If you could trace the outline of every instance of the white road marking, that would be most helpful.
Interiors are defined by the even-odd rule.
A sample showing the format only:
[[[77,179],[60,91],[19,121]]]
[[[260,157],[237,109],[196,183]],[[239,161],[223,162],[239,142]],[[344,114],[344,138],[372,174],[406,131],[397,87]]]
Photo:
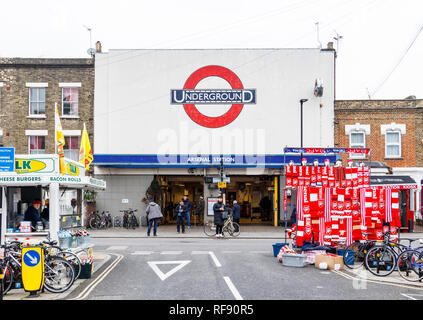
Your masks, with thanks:
[[[116,250],[125,250],[129,247],[127,246],[112,246],[106,249],[108,251],[111,250],[109,251]]]
[[[69,300],[81,300],[85,299],[100,282],[104,280],[104,279],[117,265],[123,258],[123,256],[119,254],[112,254],[117,256],[117,258],[110,266],[106,268],[100,276],[89,285],[76,297]]]
[[[345,278],[352,280],[358,280],[373,283],[384,285],[392,286],[401,287],[409,289],[417,290],[419,291],[423,290],[423,287],[407,286],[409,285],[404,284],[400,284],[389,282],[379,281],[375,280],[371,280],[358,277],[353,277],[355,276],[348,275],[344,272],[337,271],[333,270],[330,270],[333,272]]]
[[[240,294],[232,282],[229,277],[224,277],[224,279],[229,288],[234,296],[236,300],[243,300],[242,296]]]
[[[412,300],[419,300],[417,299],[412,297],[406,294],[402,293],[400,294]]]
[[[228,254],[233,253],[241,253],[241,251],[222,251],[222,253],[230,253]]]
[[[182,261],[149,261],[148,264],[157,275],[163,281],[185,266],[191,262],[190,260],[186,260]],[[169,271],[165,274],[158,268],[157,264],[177,264],[179,265],[175,267]]]
[[[212,251],[209,251],[209,253],[212,259],[217,267],[221,267],[222,266],[215,255]]]
[[[182,254],[182,251],[164,251],[160,253],[164,255],[169,254]]]
[[[250,253],[270,253],[270,251],[250,251]]]
[[[149,255],[153,253],[153,251],[136,251],[132,253],[130,254],[132,255]]]

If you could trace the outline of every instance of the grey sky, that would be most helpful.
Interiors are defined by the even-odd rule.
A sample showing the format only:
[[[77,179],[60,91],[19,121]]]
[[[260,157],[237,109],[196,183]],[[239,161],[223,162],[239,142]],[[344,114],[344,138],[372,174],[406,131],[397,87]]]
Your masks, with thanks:
[[[335,31],[344,37],[340,42],[337,63],[337,99],[368,99],[368,91],[373,99],[402,99],[411,94],[423,99],[423,85],[420,74],[423,69],[423,31],[405,57],[382,87],[378,88],[398,62],[423,25],[423,0],[275,0],[217,0],[211,1],[189,0],[136,1],[132,0],[108,1],[104,0],[42,1],[21,0],[17,1],[2,1],[0,12],[0,57],[88,57],[89,33],[82,25],[92,27],[92,42],[99,40],[103,43],[103,50],[125,48],[240,48],[318,47],[315,22],[319,22],[320,40],[324,48],[332,40],[336,49]]]

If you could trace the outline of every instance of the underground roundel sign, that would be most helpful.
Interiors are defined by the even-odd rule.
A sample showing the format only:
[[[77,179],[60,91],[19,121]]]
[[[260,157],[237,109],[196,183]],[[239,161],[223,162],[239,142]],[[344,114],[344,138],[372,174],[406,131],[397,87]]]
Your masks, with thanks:
[[[244,104],[256,104],[256,89],[244,89],[242,82],[234,72],[225,67],[214,65],[210,65],[201,68],[193,72],[186,81],[183,89],[171,89],[171,104],[183,105],[184,109],[187,114],[195,123],[208,128],[219,128],[227,125],[236,119],[239,115],[243,108]],[[222,78],[230,84],[231,89],[195,89],[198,83],[205,78],[214,76]],[[230,104],[230,109],[222,115],[215,117],[206,116],[199,111],[196,106],[199,104],[203,105]]]

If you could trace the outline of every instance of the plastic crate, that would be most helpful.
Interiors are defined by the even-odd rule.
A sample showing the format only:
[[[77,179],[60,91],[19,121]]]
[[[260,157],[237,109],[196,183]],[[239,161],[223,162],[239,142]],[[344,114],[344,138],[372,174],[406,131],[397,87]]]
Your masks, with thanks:
[[[282,254],[282,265],[292,267],[304,267],[306,264],[306,260],[307,256],[303,254]]]
[[[284,246],[289,244],[287,243],[276,243],[272,245],[273,247],[273,251],[274,257],[277,257],[278,253],[279,255],[280,249]]]
[[[72,238],[70,237],[66,238],[59,238],[59,246],[63,248],[71,248],[72,242]]]

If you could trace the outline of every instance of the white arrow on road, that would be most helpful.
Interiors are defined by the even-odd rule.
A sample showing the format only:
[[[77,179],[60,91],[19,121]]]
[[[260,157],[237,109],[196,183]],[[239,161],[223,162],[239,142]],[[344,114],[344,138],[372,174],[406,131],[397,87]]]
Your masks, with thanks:
[[[27,254],[28,258],[30,259],[31,263],[35,265],[36,263],[37,265],[38,261],[36,257],[32,257],[31,255]]]
[[[148,264],[157,275],[163,281],[191,262],[191,260],[185,260],[183,261],[149,261]],[[160,264],[177,264],[177,266],[172,269],[165,274],[156,266]]]

